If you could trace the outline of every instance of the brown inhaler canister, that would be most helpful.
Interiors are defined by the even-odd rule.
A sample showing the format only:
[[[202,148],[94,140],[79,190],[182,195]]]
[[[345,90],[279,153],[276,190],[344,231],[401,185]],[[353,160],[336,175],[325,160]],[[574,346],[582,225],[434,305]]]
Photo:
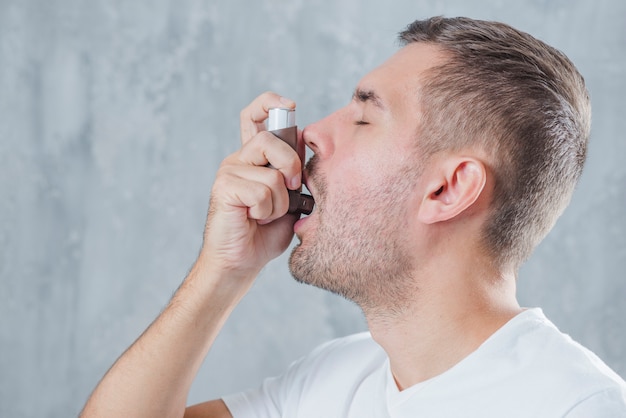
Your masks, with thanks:
[[[288,144],[298,153],[304,167],[304,148],[298,147],[297,134],[297,128],[295,124],[295,111],[290,109],[280,108],[269,108],[268,130]],[[312,212],[314,204],[314,200],[312,196],[293,190],[288,190],[289,194],[289,206],[288,213],[297,214],[304,214],[308,215]]]

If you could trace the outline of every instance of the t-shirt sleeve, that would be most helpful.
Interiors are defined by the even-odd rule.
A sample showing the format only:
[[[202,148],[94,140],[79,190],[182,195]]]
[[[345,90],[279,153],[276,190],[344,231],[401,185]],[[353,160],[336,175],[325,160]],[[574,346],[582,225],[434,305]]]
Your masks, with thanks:
[[[260,387],[239,393],[229,395],[222,398],[234,418],[279,418],[284,416],[284,408],[289,396],[289,392],[296,389],[297,379],[302,361],[302,359],[291,365],[283,375],[265,379]]]
[[[361,363],[370,364],[369,357],[378,355],[381,351],[378,345],[374,344],[368,333],[362,333],[329,341],[315,348],[311,353],[291,364],[283,375],[266,379],[260,387],[240,393],[226,396],[222,398],[234,418],[277,418],[286,417],[291,418],[298,415],[301,408],[304,408],[312,402],[316,403],[318,398],[328,399],[337,393],[325,383],[331,381],[336,384],[338,376],[344,376],[338,369],[354,360],[355,353],[365,353],[369,355]],[[355,376],[351,369],[350,376]],[[343,399],[344,395],[338,395]],[[364,368],[365,372],[370,369]]]
[[[308,355],[292,363],[282,375],[265,379],[260,387],[246,391],[222,397],[229,410],[234,418],[277,418],[290,416],[297,409],[300,399],[303,395],[307,377],[310,371],[318,367],[318,363],[323,360],[324,354],[332,348],[336,341],[330,341],[319,346]]]
[[[564,418],[626,418],[626,393],[623,388],[612,388],[597,393],[587,398],[576,405]]]

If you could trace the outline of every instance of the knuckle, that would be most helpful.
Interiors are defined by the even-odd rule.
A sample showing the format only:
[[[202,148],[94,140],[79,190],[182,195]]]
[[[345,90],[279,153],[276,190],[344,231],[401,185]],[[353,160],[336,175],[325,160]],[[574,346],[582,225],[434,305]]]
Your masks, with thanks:
[[[240,150],[230,155],[223,159],[220,165],[218,170],[224,170],[235,164],[239,161],[239,156],[241,153],[241,148]]]
[[[214,195],[215,194],[221,195],[223,191],[229,190],[231,188],[234,181],[234,177],[229,171],[225,170],[220,170],[216,176],[213,186],[212,190]]]
[[[276,136],[270,132],[268,131],[260,131],[256,136],[260,142],[264,144],[264,145],[268,145],[272,143],[272,142],[276,140]]]
[[[263,99],[274,99],[279,96],[273,91],[269,90],[263,92],[260,97]]]
[[[284,177],[282,173],[278,170],[272,169],[268,174],[268,180],[270,184],[274,187],[279,187],[283,185],[284,183]]]
[[[272,191],[268,186],[261,188],[261,191],[260,196],[263,201],[267,201],[272,199]]]
[[[255,206],[264,205],[267,201],[272,199],[272,191],[266,184],[260,183],[252,183],[246,192],[251,197],[252,201],[250,206]]]
[[[273,205],[272,204],[272,192],[266,187],[261,187],[256,190],[255,203],[251,207],[255,218],[260,219],[264,219],[268,218],[271,214]]]

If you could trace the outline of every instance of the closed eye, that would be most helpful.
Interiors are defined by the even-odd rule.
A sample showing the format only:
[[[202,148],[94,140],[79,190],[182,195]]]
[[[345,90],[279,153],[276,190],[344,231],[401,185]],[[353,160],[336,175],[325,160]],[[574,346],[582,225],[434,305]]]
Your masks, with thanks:
[[[361,120],[357,121],[356,120],[355,125],[368,125],[369,123],[365,121]]]

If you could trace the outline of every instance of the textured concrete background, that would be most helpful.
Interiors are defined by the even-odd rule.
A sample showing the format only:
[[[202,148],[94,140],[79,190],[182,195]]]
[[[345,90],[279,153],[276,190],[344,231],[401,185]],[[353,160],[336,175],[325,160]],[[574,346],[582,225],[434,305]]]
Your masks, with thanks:
[[[586,77],[594,105],[593,139],[588,164],[572,205],[520,275],[520,300],[527,306],[541,306],[561,328],[598,353],[622,376],[626,375],[626,141],[626,3],[621,0],[539,0],[508,2],[502,0],[408,1],[389,2],[276,0],[224,2],[191,0],[0,0],[0,417],[64,417],[76,415],[101,375],[161,310],[188,270],[199,248],[209,192],[219,161],[238,147],[238,112],[255,95],[269,88],[297,100],[299,125],[304,125],[347,103],[357,79],[395,51],[395,34],[413,19],[439,14],[501,20],[532,33],[566,52]],[[291,282],[283,257],[269,265],[222,332],[191,392],[190,403],[258,384],[263,376],[278,373],[290,362],[323,340],[365,328],[359,310],[334,296]]]

